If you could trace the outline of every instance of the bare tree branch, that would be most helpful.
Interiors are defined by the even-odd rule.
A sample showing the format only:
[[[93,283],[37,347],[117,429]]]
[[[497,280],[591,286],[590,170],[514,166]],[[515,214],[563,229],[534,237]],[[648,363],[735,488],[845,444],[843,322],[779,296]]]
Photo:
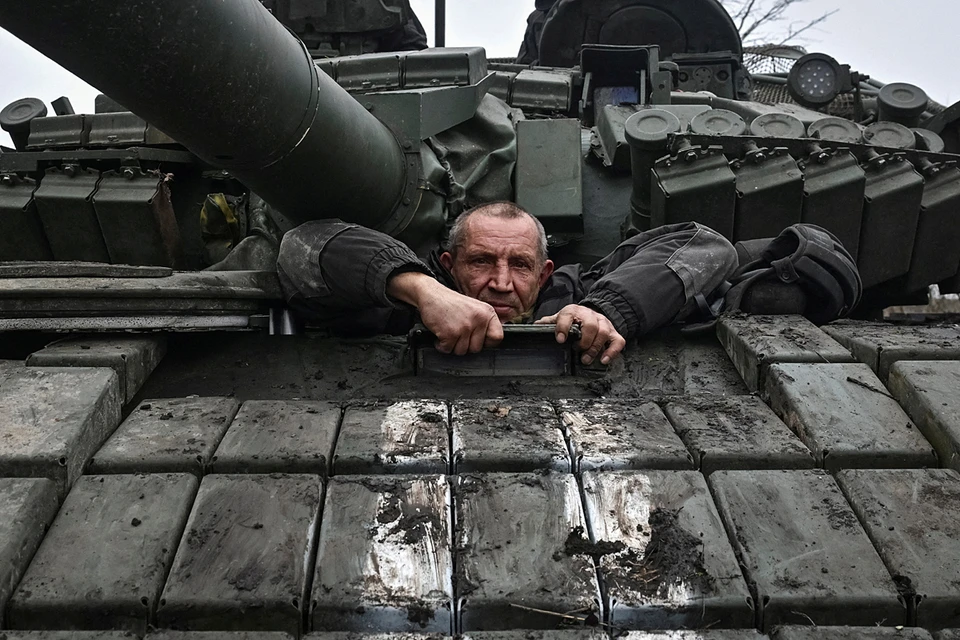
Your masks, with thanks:
[[[757,0],[749,0],[742,4],[738,12],[736,13],[735,18],[738,24],[738,31],[742,33],[746,25],[746,21],[751,15],[756,4]]]
[[[836,13],[840,9],[834,9],[804,24],[802,22],[799,27],[793,26],[797,23],[792,24],[790,29],[784,38],[776,44],[783,45],[796,40],[807,31],[824,23],[828,18]]]
[[[811,30],[823,24],[836,10],[826,12],[815,18],[804,21],[791,20],[790,11],[798,4],[807,0],[722,0],[746,44],[774,43],[781,44],[794,43]]]

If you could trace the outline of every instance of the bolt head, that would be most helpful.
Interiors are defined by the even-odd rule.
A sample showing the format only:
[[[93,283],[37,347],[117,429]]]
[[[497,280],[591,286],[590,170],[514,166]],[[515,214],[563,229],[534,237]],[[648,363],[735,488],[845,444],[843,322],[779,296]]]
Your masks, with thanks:
[[[684,155],[684,160],[688,162],[693,162],[697,160],[698,156],[697,151],[689,150]]]

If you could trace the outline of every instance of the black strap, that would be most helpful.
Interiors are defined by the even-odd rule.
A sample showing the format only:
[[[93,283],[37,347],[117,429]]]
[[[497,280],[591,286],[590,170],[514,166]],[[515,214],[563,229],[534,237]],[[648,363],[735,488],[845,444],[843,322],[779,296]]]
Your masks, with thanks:
[[[844,315],[849,311],[843,291],[836,279],[830,272],[808,257],[804,256],[796,262],[796,268],[808,282],[815,283],[816,288],[808,286],[804,287],[808,291],[819,288],[816,292],[818,300],[816,305],[811,305],[806,314],[811,321],[818,323],[828,322]]]

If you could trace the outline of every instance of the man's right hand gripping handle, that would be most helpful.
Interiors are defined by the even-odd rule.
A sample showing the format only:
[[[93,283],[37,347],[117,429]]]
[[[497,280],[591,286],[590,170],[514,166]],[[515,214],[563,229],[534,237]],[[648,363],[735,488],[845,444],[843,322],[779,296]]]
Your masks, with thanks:
[[[461,355],[480,352],[483,348],[496,347],[503,340],[503,328],[494,308],[486,303],[463,295],[448,288],[432,277],[420,272],[406,272],[392,276],[387,285],[387,294],[394,298],[412,305],[417,308],[424,326],[439,339],[436,347],[440,352]]]

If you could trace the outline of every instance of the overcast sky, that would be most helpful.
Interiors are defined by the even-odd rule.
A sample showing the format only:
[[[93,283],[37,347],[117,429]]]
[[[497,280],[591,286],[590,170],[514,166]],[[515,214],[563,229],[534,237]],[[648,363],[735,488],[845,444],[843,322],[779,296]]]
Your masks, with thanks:
[[[924,88],[932,98],[946,104],[960,100],[960,39],[957,34],[960,12],[958,0],[805,0],[794,8],[791,17],[800,22],[836,8],[840,9],[819,30],[811,33],[802,44],[810,51],[822,51],[883,82],[910,82]],[[61,95],[68,95],[78,112],[92,112],[95,90],[0,29],[0,108],[16,99],[29,96],[39,98],[48,104]],[[515,56],[523,35],[526,17],[533,8],[534,0],[447,0],[447,46],[483,45],[490,57]],[[410,0],[413,6],[433,41],[434,21],[434,0]],[[10,145],[9,137],[0,130],[0,144]]]

